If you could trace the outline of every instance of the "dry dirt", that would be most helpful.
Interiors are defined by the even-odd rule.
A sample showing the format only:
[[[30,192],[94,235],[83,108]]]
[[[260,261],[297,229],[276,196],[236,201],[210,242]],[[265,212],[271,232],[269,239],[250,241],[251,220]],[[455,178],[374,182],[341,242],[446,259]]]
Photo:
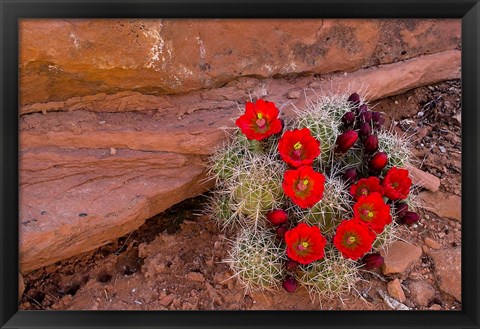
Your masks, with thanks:
[[[229,278],[231,274],[227,265],[221,262],[227,254],[229,236],[222,232],[201,213],[206,197],[201,196],[187,200],[150,219],[139,229],[101,248],[32,272],[24,276],[26,289],[19,303],[19,309],[34,310],[183,310],[191,309],[210,310],[318,309],[385,310],[391,309],[378,294],[378,290],[386,291],[387,282],[399,277],[403,283],[407,299],[404,304],[414,309],[440,309],[444,310],[461,309],[461,304],[449,295],[441,291],[432,260],[425,251],[424,237],[429,237],[441,244],[442,249],[461,247],[461,222],[436,215],[433,204],[425,206],[433,211],[422,210],[420,223],[400,231],[401,238],[424,249],[420,261],[401,274],[383,276],[380,271],[376,274],[362,273],[363,280],[358,282],[356,289],[341,299],[312,301],[302,287],[291,295],[283,290],[263,293],[246,293],[239,283]],[[459,81],[448,81],[437,85],[418,88],[401,95],[384,99],[376,105],[376,109],[387,113],[398,130],[411,136],[414,154],[419,163],[419,168],[436,176],[441,179],[440,193],[447,196],[454,195],[461,196],[461,132],[460,115],[461,101]],[[416,305],[406,287],[408,282],[419,278],[428,282],[435,288],[435,298],[424,306]]]

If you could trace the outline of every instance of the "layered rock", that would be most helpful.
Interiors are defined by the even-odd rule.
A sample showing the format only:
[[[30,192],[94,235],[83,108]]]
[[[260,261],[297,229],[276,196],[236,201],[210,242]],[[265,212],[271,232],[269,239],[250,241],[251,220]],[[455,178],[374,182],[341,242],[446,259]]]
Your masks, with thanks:
[[[425,19],[381,20],[316,19],[306,20],[264,20],[192,19],[134,20],[130,19],[114,20],[83,20],[79,19],[53,20],[23,20],[19,24],[20,39],[19,50],[20,101],[21,105],[65,100],[69,98],[96,94],[100,92],[111,94],[123,91],[134,91],[151,94],[185,93],[196,89],[219,87],[240,77],[251,76],[266,78],[296,74],[323,74],[342,71],[353,71],[375,65],[387,64],[426,55],[460,48],[461,26],[460,20],[429,20]]]

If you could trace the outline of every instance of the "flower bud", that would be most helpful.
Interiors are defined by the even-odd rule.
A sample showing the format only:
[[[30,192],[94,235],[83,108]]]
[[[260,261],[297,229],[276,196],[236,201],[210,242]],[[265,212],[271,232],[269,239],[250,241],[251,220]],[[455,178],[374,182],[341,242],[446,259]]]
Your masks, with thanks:
[[[337,137],[335,150],[339,153],[343,153],[347,151],[354,145],[358,138],[358,134],[357,132],[352,130],[348,130]]]
[[[388,157],[386,153],[384,152],[378,152],[370,159],[369,164],[369,169],[373,172],[380,172],[387,165],[388,161]]]
[[[289,259],[286,263],[285,266],[286,270],[290,272],[294,272],[297,268],[299,264],[299,263],[293,260]]]
[[[372,112],[367,110],[362,112],[359,115],[359,117],[362,122],[366,122],[366,123],[370,124],[370,123],[372,119]]]
[[[375,135],[370,135],[364,140],[363,144],[365,152],[365,153],[370,154],[371,154],[375,153],[378,149],[378,137]]]
[[[350,127],[354,125],[353,124],[355,120],[355,113],[353,112],[346,112],[342,117],[342,119],[341,119],[343,123],[346,127]]]
[[[298,284],[296,279],[292,276],[288,275],[284,280],[282,283],[282,286],[287,292],[292,293],[296,291]]]
[[[276,235],[279,240],[283,241],[285,237],[286,232],[288,231],[288,227],[284,225],[280,225],[282,226],[278,226],[276,230]]]
[[[409,211],[406,211],[406,212],[401,218],[399,222],[402,224],[409,225],[411,225],[419,221],[420,219],[419,215],[417,213]]]
[[[402,202],[400,203],[395,204],[394,209],[395,207],[395,216],[399,219],[403,217],[406,213],[408,210],[408,205],[405,203]]]
[[[372,112],[372,121],[374,125],[375,128],[379,128],[384,125],[385,120],[381,114],[380,112]]]
[[[359,130],[358,132],[360,137],[363,139],[367,138],[371,133],[371,127],[369,123],[362,123],[360,126]]]
[[[379,254],[381,253],[371,253],[364,256],[361,261],[366,269],[373,269],[378,268],[384,264],[384,258]]]
[[[286,222],[288,218],[288,215],[284,210],[280,209],[275,209],[277,210],[270,211],[266,216],[268,220],[269,221],[274,225],[280,225]]]
[[[360,97],[358,93],[354,93],[350,95],[347,100],[352,103],[352,104],[357,105],[360,103]]]
[[[360,116],[364,113],[368,111],[368,106],[365,104],[360,105],[357,109],[356,112],[360,119]]]
[[[343,180],[347,181],[348,182],[352,183],[356,181],[358,177],[358,173],[356,169],[354,168],[348,168],[343,175]]]

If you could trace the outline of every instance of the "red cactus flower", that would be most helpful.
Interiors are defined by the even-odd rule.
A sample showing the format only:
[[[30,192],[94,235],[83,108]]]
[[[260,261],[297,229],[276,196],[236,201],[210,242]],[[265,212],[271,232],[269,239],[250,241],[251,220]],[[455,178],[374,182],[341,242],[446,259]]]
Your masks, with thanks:
[[[333,239],[333,243],[345,258],[349,258],[353,260],[357,260],[372,249],[372,244],[376,238],[375,233],[364,223],[355,219],[342,221],[337,228],[336,233]]]
[[[409,174],[408,170],[395,167],[391,167],[385,176],[382,182],[382,186],[384,190],[384,195],[394,202],[394,200],[405,199],[408,195],[413,181],[409,178]]]
[[[259,99],[255,103],[247,102],[245,113],[236,120],[236,124],[247,138],[253,140],[262,140],[274,134],[279,133],[282,129],[282,124],[278,117],[279,112],[274,103]]]
[[[284,280],[282,283],[282,287],[288,292],[291,293],[295,292],[298,286],[297,280],[292,276],[288,275]]]
[[[378,268],[384,264],[384,258],[379,254],[381,253],[371,253],[364,256],[361,261],[365,269],[373,269]]]
[[[380,184],[380,180],[376,177],[372,176],[372,177],[365,178],[358,180],[358,182],[350,187],[350,193],[353,197],[355,201],[359,201],[358,200],[361,196],[365,196],[375,192],[379,193],[383,196],[383,189]]]
[[[354,216],[356,219],[366,223],[368,226],[378,234],[380,234],[384,229],[384,227],[392,222],[392,218],[390,212],[390,206],[384,203],[382,196],[378,193],[375,192],[368,195],[360,197],[358,201],[354,206]]]
[[[358,134],[356,131],[352,130],[348,130],[337,137],[335,151],[339,153],[344,153],[347,151],[354,145],[358,138]]]
[[[307,208],[311,207],[321,200],[323,196],[325,179],[324,175],[314,171],[311,166],[304,166],[293,170],[287,170],[284,174],[283,189],[285,194],[291,198],[293,202],[302,208]]]
[[[278,209],[271,211],[266,215],[267,219],[268,220],[274,225],[280,225],[286,222],[288,218],[288,214],[283,210],[281,209]]]
[[[313,161],[320,153],[320,142],[315,139],[308,128],[301,129],[295,129],[291,131],[286,131],[279,141],[278,146],[279,153],[284,161],[296,168],[305,165],[311,165]]]
[[[285,237],[285,241],[287,245],[287,256],[291,259],[296,261],[301,264],[308,264],[312,262],[324,258],[324,248],[327,242],[326,238],[322,235],[318,226],[310,226],[304,223],[300,223],[294,228],[286,232]]]

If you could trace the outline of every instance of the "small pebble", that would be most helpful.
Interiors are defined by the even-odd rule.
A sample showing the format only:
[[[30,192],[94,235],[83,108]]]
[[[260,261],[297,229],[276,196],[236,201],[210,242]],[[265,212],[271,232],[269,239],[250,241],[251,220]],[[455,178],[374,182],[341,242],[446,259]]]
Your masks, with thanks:
[[[439,146],[439,148],[442,153],[446,153],[446,151],[445,147],[441,146]]]
[[[116,154],[117,152],[115,148],[110,148],[110,155],[112,155],[112,156]]]
[[[103,120],[98,122],[101,126],[102,125],[106,123],[107,122]]]

